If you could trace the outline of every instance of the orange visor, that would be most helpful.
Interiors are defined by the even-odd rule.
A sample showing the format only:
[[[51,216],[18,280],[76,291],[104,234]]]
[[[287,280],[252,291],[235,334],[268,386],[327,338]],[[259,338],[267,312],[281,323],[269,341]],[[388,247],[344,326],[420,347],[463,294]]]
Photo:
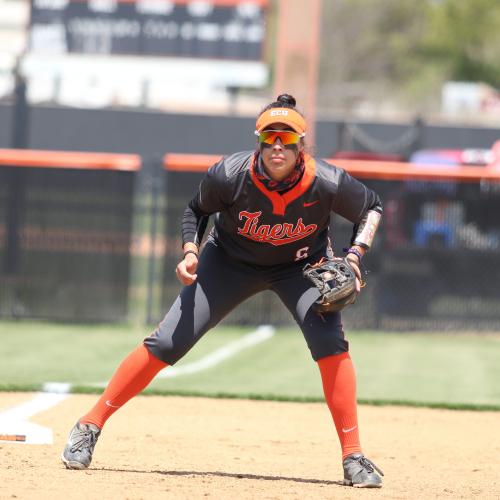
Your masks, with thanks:
[[[302,137],[305,135],[306,129],[306,123],[304,118],[296,111],[290,108],[272,108],[263,112],[258,118],[256,124],[256,131],[259,133],[266,128],[273,124],[282,123],[290,127]]]

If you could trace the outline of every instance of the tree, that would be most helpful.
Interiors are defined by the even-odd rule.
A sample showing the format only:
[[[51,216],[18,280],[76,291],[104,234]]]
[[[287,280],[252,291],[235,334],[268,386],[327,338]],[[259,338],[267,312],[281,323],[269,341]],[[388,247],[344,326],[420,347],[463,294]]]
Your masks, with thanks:
[[[416,112],[434,109],[439,102],[442,83],[448,80],[481,81],[500,88],[500,0],[323,0],[323,19],[321,41],[321,63],[319,101],[323,107],[333,109],[354,107],[362,101],[375,103],[390,100],[408,104]]]
[[[426,61],[431,64],[440,65],[446,68],[448,79],[468,81],[481,81],[500,88],[500,2],[496,0],[443,0],[438,2],[429,2],[427,10],[428,28],[418,50],[418,54],[422,62]]]

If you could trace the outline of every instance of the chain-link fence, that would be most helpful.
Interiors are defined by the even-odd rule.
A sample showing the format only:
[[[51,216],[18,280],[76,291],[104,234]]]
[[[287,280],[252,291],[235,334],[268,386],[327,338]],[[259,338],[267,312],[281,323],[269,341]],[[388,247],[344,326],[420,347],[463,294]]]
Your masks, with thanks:
[[[40,318],[75,321],[121,321],[133,319],[154,322],[160,321],[181,288],[174,273],[182,253],[180,231],[183,209],[196,191],[205,169],[165,170],[161,158],[143,162],[142,168],[131,171],[104,169],[0,166],[0,318]],[[375,328],[400,330],[449,329],[499,330],[500,326],[500,295],[497,290],[500,271],[500,226],[496,220],[500,211],[500,178],[460,179],[458,166],[436,180],[399,180],[389,177],[375,180],[364,175],[362,181],[379,193],[384,203],[384,217],[373,248],[365,258],[367,284],[355,305],[344,310],[344,322],[347,328]],[[274,294],[265,292],[243,303],[224,321],[239,324],[291,324],[293,320]],[[332,219],[331,234],[335,252],[339,255],[351,238],[352,224],[337,216]]]
[[[1,166],[0,174],[0,316],[11,318],[35,318],[78,321],[117,321],[126,319],[128,312],[132,209],[134,182],[134,172],[86,169],[14,166]]]
[[[500,209],[500,181],[462,181],[441,179],[436,181],[374,180],[364,178],[364,182],[379,193],[385,208],[383,221],[376,238],[374,246],[364,260],[367,284],[354,307],[348,308],[343,312],[344,322],[349,328],[373,328],[415,330],[426,329],[469,329],[480,330],[500,328],[500,296],[496,286],[500,272],[500,226],[496,219]],[[195,192],[203,174],[199,172],[167,172],[166,249],[162,304],[169,306],[179,289],[173,270],[181,255],[180,229],[183,210]],[[293,320],[277,298],[271,292],[261,294],[244,303],[228,317],[226,321],[242,324],[291,324]],[[340,254],[352,235],[352,224],[336,215],[332,220],[331,233],[335,253]],[[455,172],[450,171],[450,178],[455,178]]]
[[[497,285],[500,271],[500,226],[496,215],[500,209],[500,185],[497,181],[467,182],[445,182],[402,181],[398,182],[378,182],[376,186],[384,201],[385,215],[377,251],[377,308],[381,328],[438,329],[497,329],[500,324],[500,296]]]

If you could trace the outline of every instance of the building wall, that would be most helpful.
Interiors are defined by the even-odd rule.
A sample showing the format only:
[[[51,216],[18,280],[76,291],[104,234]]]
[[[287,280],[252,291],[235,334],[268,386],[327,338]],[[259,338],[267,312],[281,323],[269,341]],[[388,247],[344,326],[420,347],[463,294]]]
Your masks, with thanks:
[[[113,110],[84,110],[69,108],[34,107],[30,109],[28,143],[30,149],[98,151],[135,153],[147,156],[157,156],[169,152],[225,154],[240,150],[252,149],[255,143],[253,118],[178,114]],[[424,125],[418,148],[489,148],[500,136],[500,128],[449,127]],[[317,145],[315,151],[318,156],[329,157],[339,149],[341,122],[336,121],[318,122],[316,130]],[[396,141],[408,130],[409,125],[365,123],[357,126],[382,145]],[[0,147],[10,147],[13,112],[9,105],[0,105]]]

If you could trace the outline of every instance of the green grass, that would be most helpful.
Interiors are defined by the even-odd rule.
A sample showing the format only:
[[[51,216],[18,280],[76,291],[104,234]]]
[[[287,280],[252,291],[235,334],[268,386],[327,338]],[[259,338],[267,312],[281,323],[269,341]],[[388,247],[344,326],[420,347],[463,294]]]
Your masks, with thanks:
[[[358,375],[358,399],[371,404],[398,404],[468,409],[500,409],[500,335],[405,334],[373,332],[353,332],[348,335],[351,353]],[[0,390],[33,390],[41,388],[44,382],[67,382],[73,384],[75,392],[100,392],[93,384],[106,381],[126,354],[139,344],[150,331],[127,325],[107,325],[87,326],[11,321],[0,323]],[[213,368],[194,374],[153,381],[146,392],[153,394],[187,394],[214,397],[243,397],[261,399],[312,401],[323,400],[318,368],[311,359],[303,337],[297,328],[279,329],[273,338],[243,351]],[[219,327],[206,335],[178,365],[190,363],[252,330],[248,328]]]

